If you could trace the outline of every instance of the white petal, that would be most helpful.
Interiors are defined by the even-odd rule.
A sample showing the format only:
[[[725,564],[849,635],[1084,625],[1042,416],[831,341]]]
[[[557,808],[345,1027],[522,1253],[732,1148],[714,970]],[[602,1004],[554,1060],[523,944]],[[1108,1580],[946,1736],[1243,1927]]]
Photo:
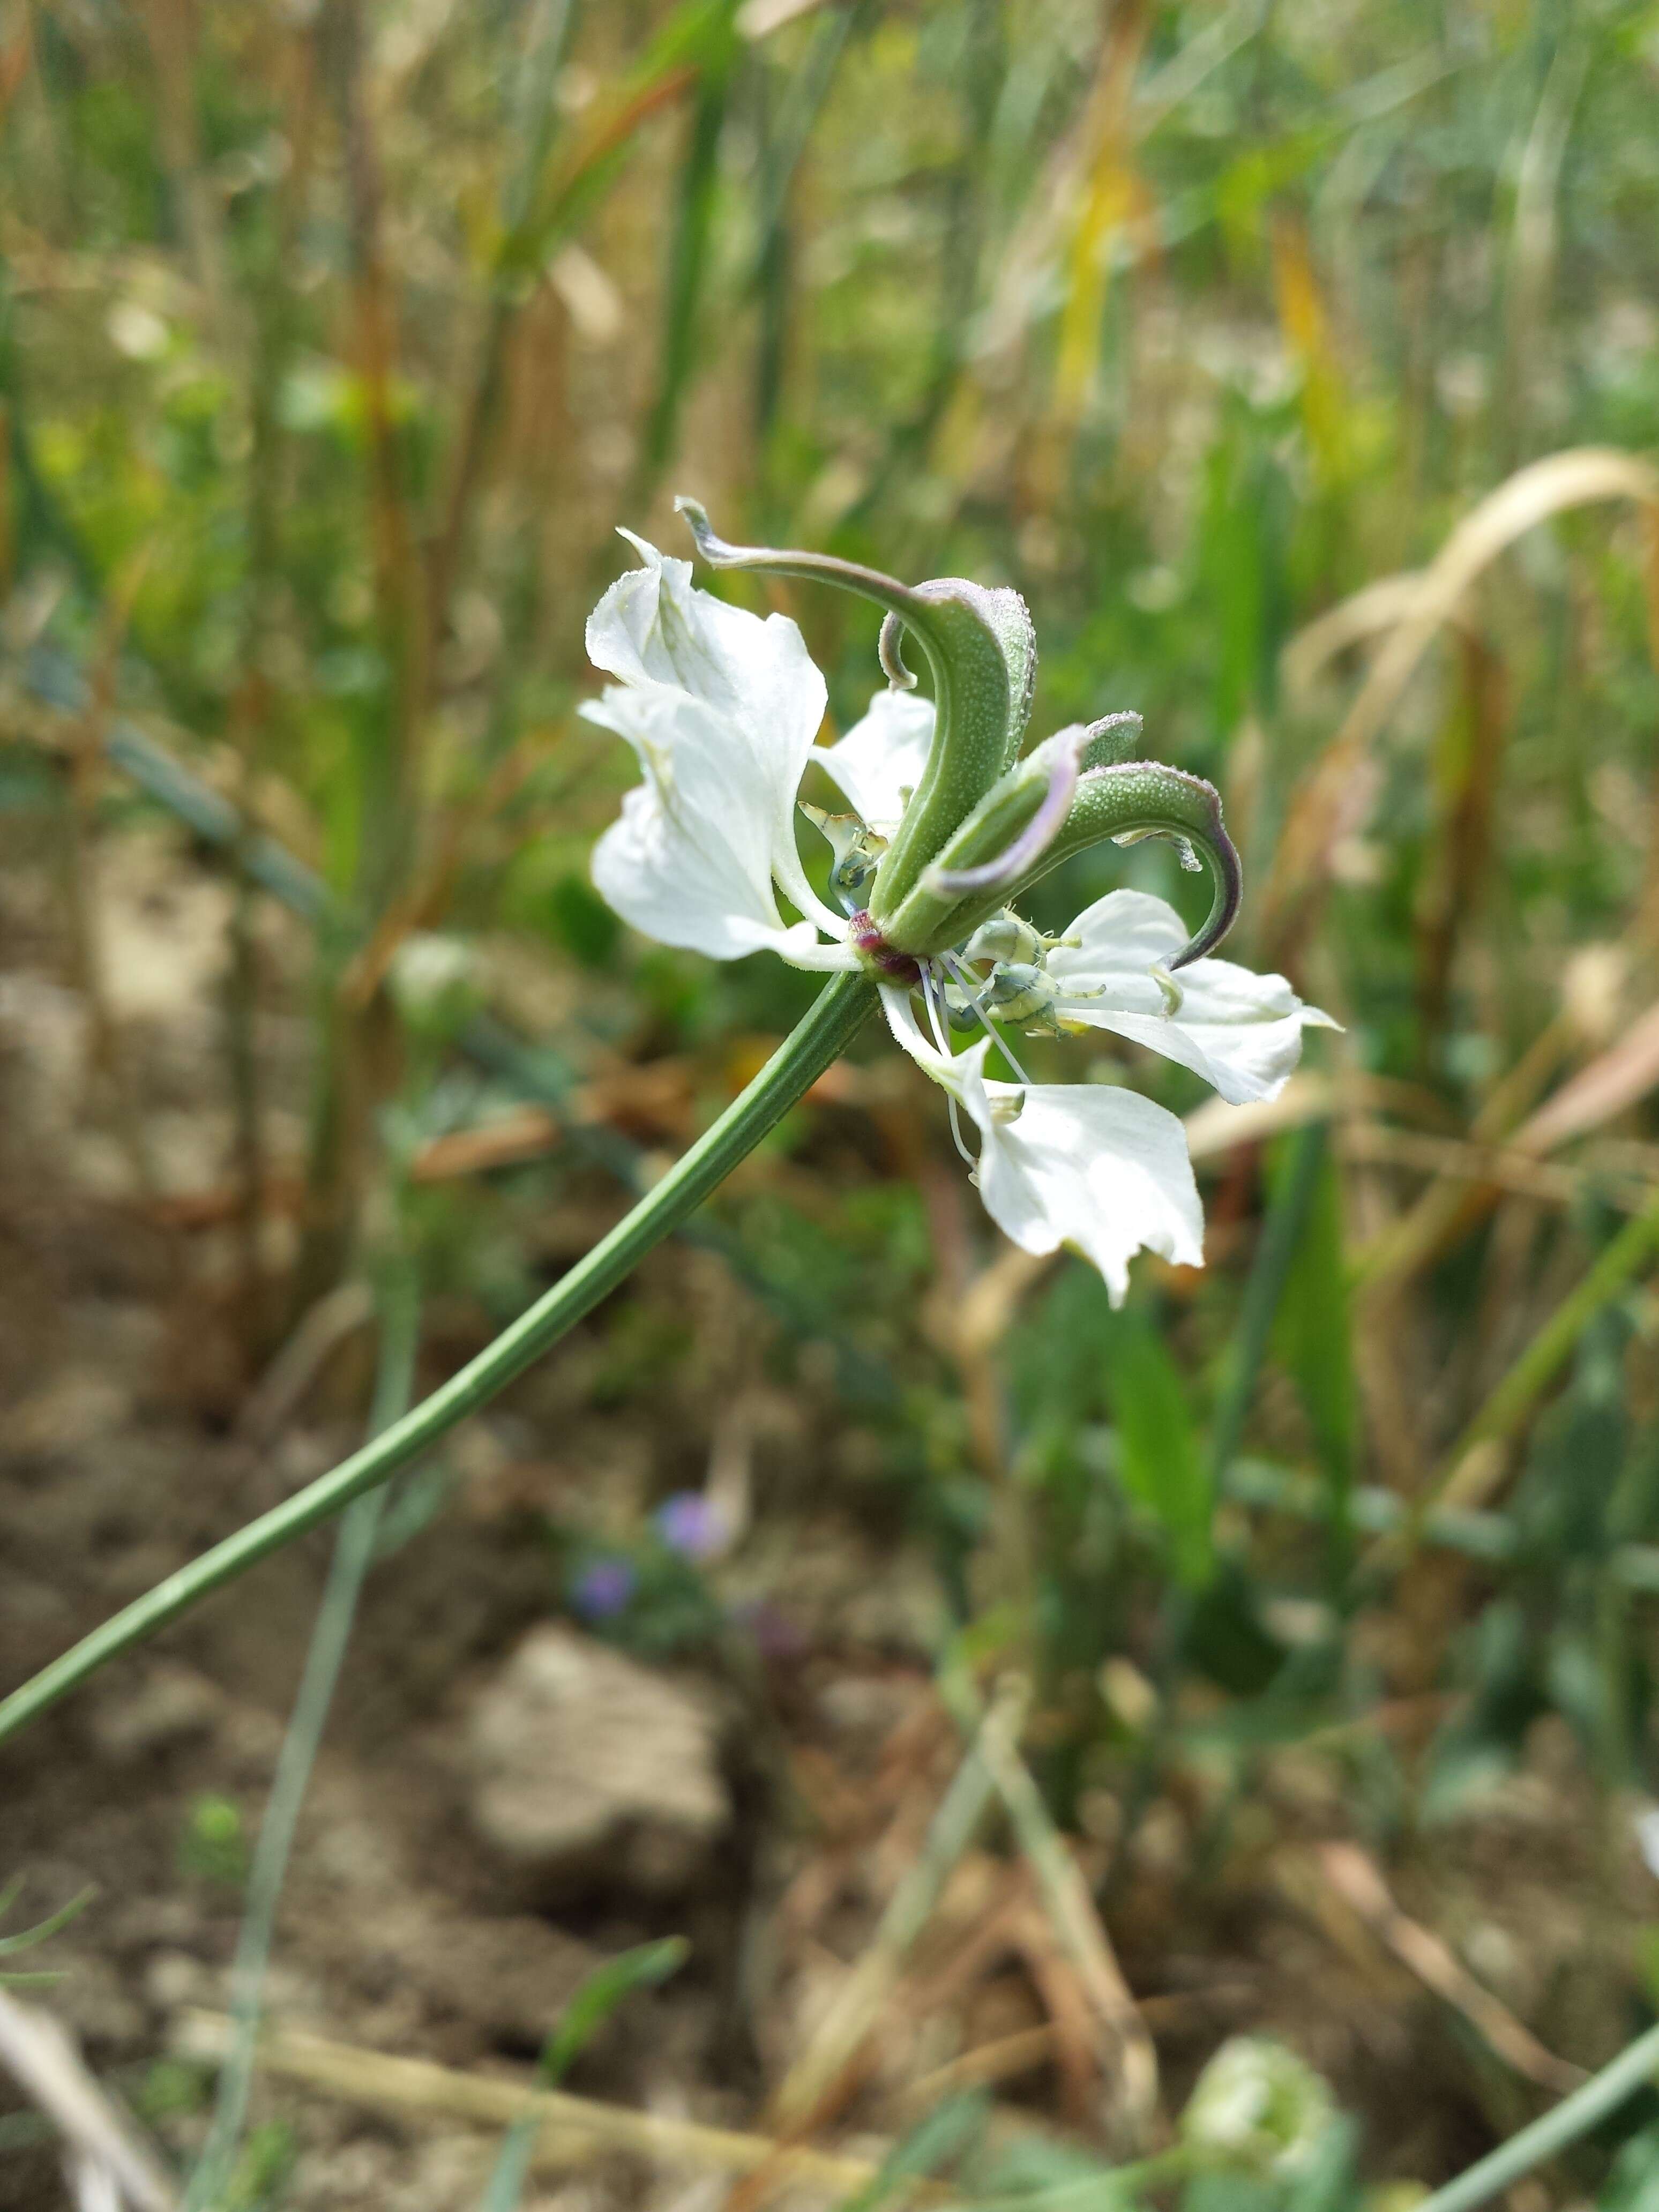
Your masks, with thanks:
[[[743,726],[748,740],[793,763],[796,780],[823,719],[827,693],[793,620],[775,613],[764,620],[693,586],[691,563],[665,556],[644,541],[625,532],[646,564],[623,574],[605,592],[586,623],[586,647],[594,665],[630,686],[658,683],[686,692]]]
[[[884,983],[879,988],[885,1016],[895,1041],[936,1081],[959,1094],[959,1072],[970,1060],[976,1066],[982,1062],[990,1041],[984,1038],[969,1052],[957,1056],[941,1052],[923,1030],[908,987]]]
[[[732,910],[758,920],[754,894],[773,878],[817,927],[839,938],[845,924],[808,884],[796,849],[794,803],[799,783],[823,714],[827,693],[795,624],[780,614],[761,619],[693,587],[690,563],[668,558],[630,535],[645,563],[610,586],[588,621],[586,644],[594,664],[623,680],[587,717],[629,738],[650,772],[641,743],[647,720],[659,768],[690,730],[707,770],[696,780],[708,793],[708,830],[728,829],[727,842],[739,847],[748,894],[733,886]],[[769,886],[763,898],[774,927],[781,928]],[[675,712],[643,702],[678,702]],[[738,818],[728,826],[721,819],[729,808]],[[684,932],[664,941],[688,943]],[[680,811],[691,804],[683,790]]]
[[[1079,1250],[1100,1270],[1115,1305],[1127,1295],[1130,1258],[1145,1248],[1182,1265],[1202,1266],[1203,1217],[1182,1124],[1177,1118],[1137,1092],[1097,1085],[986,1085],[975,1070],[966,1078],[962,1101],[980,1127],[983,1140],[976,1178],[987,1210],[1010,1239],[1032,1253],[1053,1252],[1063,1243]],[[999,1119],[998,1109],[1007,1114],[1022,1097],[1024,1102],[1014,1119]]]
[[[1336,1027],[1328,1016],[1301,1001],[1284,977],[1258,974],[1224,959],[1200,958],[1176,974],[1183,1003],[1172,1017],[1164,1014],[1162,994],[1149,969],[1165,963],[1188,941],[1188,933],[1171,906],[1146,893],[1126,890],[1111,892],[1085,911],[1066,933],[1083,939],[1079,947],[1061,947],[1048,956],[1048,971],[1066,997],[1065,1018],[1108,1030],[1186,1066],[1212,1083],[1224,1098],[1235,1104],[1274,1097],[1297,1065],[1304,1026]],[[1102,990],[1100,998],[1075,998],[1069,994]]]
[[[881,993],[890,1030],[902,1048],[965,1108],[980,1129],[982,1140],[976,1179],[987,1210],[1010,1239],[1032,1253],[1050,1253],[1064,1243],[1079,1249],[1101,1271],[1114,1304],[1121,1304],[1127,1290],[1129,1261],[1144,1248],[1182,1265],[1202,1266],[1202,1212],[1181,1121],[1152,1101],[1127,1090],[1092,1085],[1020,1085],[984,1082],[988,1038],[956,1055],[945,1055],[923,1035],[908,991],[884,986]]]
[[[875,694],[866,714],[835,745],[814,753],[813,757],[837,785],[853,810],[867,826],[887,836],[899,825],[908,793],[920,784],[933,736],[935,708],[931,701],[915,693],[888,689]]]
[[[721,715],[683,692],[653,685],[630,690],[614,686],[580,709],[584,718],[628,739],[640,760],[645,780],[625,795],[619,819],[600,837],[592,857],[593,882],[611,908],[635,927],[658,940],[724,959],[770,948],[799,966],[851,967],[856,957],[843,944],[823,945],[811,921],[785,926],[772,888],[772,798],[757,779],[732,775],[730,726]]]

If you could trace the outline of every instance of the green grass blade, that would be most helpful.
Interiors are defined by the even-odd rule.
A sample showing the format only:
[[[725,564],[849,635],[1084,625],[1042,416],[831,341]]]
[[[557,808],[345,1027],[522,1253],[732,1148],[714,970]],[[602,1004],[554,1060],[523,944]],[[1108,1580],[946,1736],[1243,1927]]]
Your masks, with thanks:
[[[659,1985],[681,1967],[690,1949],[685,1939],[677,1936],[635,1947],[603,1963],[586,1978],[570,1999],[545,2045],[538,2066],[538,2081],[544,2087],[554,2087],[611,2014],[635,1990]],[[532,2110],[507,2131],[481,2203],[480,2212],[517,2212],[543,2119]]]
[[[1327,1140],[1327,1125],[1318,1121],[1298,1132],[1291,1141],[1287,1165],[1269,1206],[1228,1354],[1211,1441],[1211,1465],[1218,1480],[1237,1451],[1263,1364],[1273,1324],[1317,1193]]]
[[[96,1893],[95,1887],[88,1886],[46,1919],[31,1928],[0,1939],[0,1956],[13,1955],[46,1942],[80,1915]],[[15,1897],[18,1885],[14,1882],[6,1892],[8,1901]]]
[[[1132,1319],[1115,1329],[1109,1355],[1119,1475],[1125,1489],[1154,1516],[1169,1540],[1175,1571],[1184,1586],[1196,1589],[1208,1581],[1212,1564],[1211,1527],[1215,1497],[1211,1475],[1204,1462],[1179,1371],[1159,1338],[1140,1321]]]
[[[252,2086],[265,1974],[297,1824],[345,1658],[361,1593],[375,1555],[375,1537],[386,1493],[381,1487],[356,1500],[343,1519],[252,1866],[233,1973],[231,2047],[220,2078],[213,2124],[186,2191],[185,2212],[206,2212],[222,2202],[233,2174]],[[412,1272],[401,1264],[381,1287],[380,1361],[368,1431],[373,1438],[404,1413],[411,1395],[419,1332],[419,1303]]]
[[[1580,2139],[1659,2075],[1659,2027],[1652,2027],[1578,2089],[1450,2183],[1421,2201],[1415,2212],[1474,2212]]]
[[[1327,1146],[1320,1145],[1314,1165],[1305,1166],[1301,1151],[1292,1146],[1281,1159],[1274,1179],[1276,1194],[1288,1194],[1300,1172],[1313,1176],[1301,1234],[1295,1243],[1272,1331],[1273,1346],[1297,1387],[1326,1472],[1332,1573],[1340,1582],[1352,1545],[1351,1502],[1358,1450],[1358,1401],[1352,1352],[1352,1319],[1343,1247],[1340,1191],[1337,1169]]]
[[[641,489],[652,486],[672,453],[680,413],[695,362],[700,313],[708,276],[719,182],[719,159],[736,56],[735,42],[719,19],[710,25],[678,190],[673,235],[669,256],[656,392],[642,434]]]

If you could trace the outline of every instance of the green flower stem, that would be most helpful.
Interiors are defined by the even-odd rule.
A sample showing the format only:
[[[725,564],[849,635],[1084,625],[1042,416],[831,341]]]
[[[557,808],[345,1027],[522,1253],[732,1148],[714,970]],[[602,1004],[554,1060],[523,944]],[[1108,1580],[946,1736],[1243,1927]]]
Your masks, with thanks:
[[[842,1051],[876,1004],[876,988],[862,975],[838,975],[750,1085],[709,1129],[612,1231],[550,1291],[446,1384],[331,1471],[161,1582],[0,1703],[0,1741],[15,1734],[118,1656],[155,1633],[215,1591],[388,1479],[498,1394],[623,1281],[653,1248],[678,1226],[714,1190]]]
[[[1588,2081],[1450,2183],[1422,2201],[1416,2212],[1468,2212],[1494,2199],[1524,2176],[1583,2137],[1659,2074],[1659,2026],[1648,2030]]]

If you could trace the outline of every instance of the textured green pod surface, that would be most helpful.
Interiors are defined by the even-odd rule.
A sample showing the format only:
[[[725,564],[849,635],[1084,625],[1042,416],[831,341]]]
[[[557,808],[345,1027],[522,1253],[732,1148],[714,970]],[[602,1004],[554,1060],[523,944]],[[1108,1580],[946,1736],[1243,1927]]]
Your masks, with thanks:
[[[931,879],[937,873],[981,866],[1010,847],[1031,822],[1045,798],[1061,757],[1081,738],[1085,739],[1078,764],[1085,775],[1094,768],[1117,764],[1139,744],[1141,719],[1136,715],[1114,715],[1092,725],[1071,725],[1052,735],[1004,773],[947,841],[918,884],[886,917],[883,927],[890,942],[901,949],[921,952],[960,943],[977,923],[1009,900],[1011,891],[999,889],[988,909],[984,897],[954,897]],[[957,926],[958,913],[970,913],[976,918],[964,928]]]
[[[1108,839],[1128,841],[1155,835],[1188,840],[1208,864],[1213,886],[1212,906],[1205,922],[1169,966],[1179,969],[1214,949],[1234,923],[1242,901],[1243,880],[1240,860],[1224,824],[1219,793],[1204,779],[1158,762],[1135,761],[1085,767],[1061,829],[1038,861],[1012,886],[962,902],[943,918],[926,949],[907,940],[905,950],[935,950],[961,942],[994,912],[1019,900],[1033,885],[1078,853]],[[1017,828],[1030,818],[1047,786],[1040,767],[1046,748],[1039,747],[1020,768]],[[989,818],[1004,797],[999,788],[953,842],[951,861],[957,844],[995,848]],[[977,848],[959,854],[965,864],[985,857]]]
[[[876,876],[869,910],[881,922],[914,888],[924,870],[1017,756],[1029,718],[1036,660],[1031,618],[1018,592],[948,577],[911,587],[860,564],[811,551],[734,546],[717,537],[700,504],[684,496],[675,502],[690,526],[700,556],[712,567],[791,576],[832,584],[874,602],[915,640],[932,679],[937,722],[926,767]],[[897,682],[911,680],[884,629],[884,661]]]
[[[935,732],[926,769],[877,874],[870,907],[873,919],[884,923],[917,884],[923,872],[1016,757],[1029,716],[1036,661],[1030,616],[1019,594],[1009,588],[988,589],[957,578],[926,583],[911,592],[912,610],[897,611],[929,662],[936,711]]]

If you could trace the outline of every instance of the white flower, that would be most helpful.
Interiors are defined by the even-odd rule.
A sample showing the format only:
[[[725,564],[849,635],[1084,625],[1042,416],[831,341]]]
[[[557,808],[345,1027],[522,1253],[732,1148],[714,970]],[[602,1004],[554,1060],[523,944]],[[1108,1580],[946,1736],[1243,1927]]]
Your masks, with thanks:
[[[1182,1123],[1174,1115],[1137,1093],[1109,1085],[988,1084],[981,1073],[991,1040],[984,1037],[961,1054],[944,1054],[925,1040],[906,990],[884,985],[881,997],[895,1040],[969,1113],[982,1139],[975,1179],[988,1212],[1011,1240],[1033,1254],[1051,1253],[1067,1243],[1099,1268],[1115,1304],[1127,1294],[1129,1261],[1139,1249],[1148,1249],[1178,1264],[1202,1266],[1202,1213]]]
[[[1271,2038],[1244,2036],[1225,2041],[1205,2067],[1179,2119],[1180,2135],[1186,2144],[1287,2179],[1304,2172],[1316,2157],[1335,2118],[1335,2107],[1329,2085],[1295,2052]]]
[[[935,717],[933,702],[913,692],[889,690],[876,694],[866,715],[837,744],[817,755],[817,763],[837,784],[849,805],[868,828],[885,838],[896,828],[909,794],[921,781],[934,731]]]
[[[810,763],[824,769],[860,820],[872,854],[893,837],[930,766],[935,707],[904,690],[884,690],[837,745],[815,750],[826,690],[793,623],[776,614],[763,621],[692,587],[690,567],[632,538],[646,564],[611,586],[587,625],[589,654],[616,681],[581,713],[631,744],[645,775],[594,850],[593,880],[614,910],[649,937],[726,959],[767,947],[805,969],[877,968],[893,1036],[979,1132],[975,1178],[988,1212],[1011,1239],[1034,1254],[1072,1245],[1101,1270],[1115,1304],[1126,1295],[1132,1255],[1147,1249],[1177,1264],[1201,1265],[1202,1214],[1181,1121],[1154,1102],[1116,1085],[989,1082],[983,1071],[993,1040],[1012,1053],[987,1016],[1065,1032],[1103,1027],[1194,1070],[1235,1104],[1273,1095],[1297,1064],[1304,1027],[1331,1024],[1284,981],[1198,953],[1225,921],[1192,943],[1174,909],[1148,895],[1121,890],[1094,902],[1056,945],[1008,915],[953,949],[914,956],[896,951],[866,915],[837,915],[811,886],[796,851],[797,791]],[[1086,737],[1079,731],[1046,805],[1065,815]],[[1178,772],[1136,763],[1101,774],[1184,784],[1215,796]],[[986,1032],[964,1051],[950,1047],[946,1012]],[[803,562],[807,556],[732,554],[755,565]],[[830,836],[862,836],[857,825],[818,816]],[[997,869],[994,863],[951,884],[948,898]],[[927,1012],[931,1042],[911,1004],[919,988]],[[784,921],[780,891],[802,919]],[[1217,813],[1217,840],[1237,870]]]
[[[1275,1097],[1298,1063],[1304,1026],[1336,1027],[1328,1015],[1302,1002],[1283,976],[1260,975],[1229,961],[1207,957],[1193,962],[1179,973],[1180,1005],[1170,1013],[1153,969],[1164,969],[1188,940],[1187,927],[1169,904],[1148,894],[1124,889],[1108,894],[1079,916],[1045,963],[1056,990],[1055,1011],[1066,1020],[1103,1028],[1176,1061],[1208,1080],[1229,1103],[1239,1104]]]
[[[585,718],[626,738],[637,754],[646,781],[626,795],[620,819],[600,838],[592,862],[595,885],[614,910],[647,936],[722,959],[766,948],[806,969],[853,969],[858,958],[846,943],[846,923],[812,891],[796,854],[793,823],[796,793],[825,709],[826,689],[793,622],[776,613],[763,620],[692,587],[690,563],[669,558],[631,535],[647,565],[625,574],[606,592],[586,625],[586,649],[596,665],[621,680],[580,709]],[[780,887],[805,919],[786,926],[773,885]]]

